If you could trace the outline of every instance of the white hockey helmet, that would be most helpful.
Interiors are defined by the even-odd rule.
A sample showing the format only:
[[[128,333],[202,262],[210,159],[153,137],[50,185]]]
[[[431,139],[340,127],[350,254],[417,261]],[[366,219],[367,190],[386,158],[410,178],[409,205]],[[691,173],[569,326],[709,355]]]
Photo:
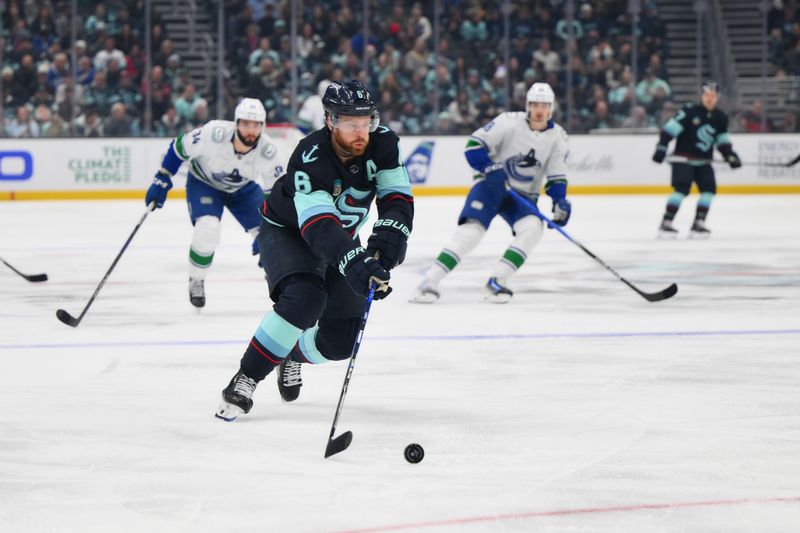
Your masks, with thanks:
[[[266,122],[266,112],[264,106],[259,100],[252,98],[243,98],[235,108],[234,118],[237,122],[240,120],[246,120],[264,123]]]
[[[548,83],[538,82],[533,84],[527,92],[526,101],[526,111],[529,111],[529,107],[532,102],[540,102],[550,104],[550,111],[548,115],[548,119],[552,117],[555,100],[555,96],[554,92]]]

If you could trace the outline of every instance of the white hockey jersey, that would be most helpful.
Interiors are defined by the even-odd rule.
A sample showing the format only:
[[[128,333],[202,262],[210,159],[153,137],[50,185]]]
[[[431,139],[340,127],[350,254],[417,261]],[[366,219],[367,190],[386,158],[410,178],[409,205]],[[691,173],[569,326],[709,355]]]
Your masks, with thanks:
[[[189,163],[189,174],[218,190],[229,193],[237,191],[251,181],[255,181],[267,192],[271,190],[275,182],[284,172],[288,153],[281,161],[276,145],[264,130],[254,149],[243,155],[235,153],[232,141],[236,131],[236,123],[231,121],[212,120],[201,127],[178,137],[174,145],[176,153],[180,159]]]
[[[474,132],[470,137],[486,148],[492,161],[504,164],[510,187],[519,193],[531,198],[538,197],[545,180],[566,180],[566,161],[568,154],[568,137],[564,129],[553,121],[548,121],[548,127],[543,131],[535,131],[531,129],[525,112],[503,112],[493,120]]]

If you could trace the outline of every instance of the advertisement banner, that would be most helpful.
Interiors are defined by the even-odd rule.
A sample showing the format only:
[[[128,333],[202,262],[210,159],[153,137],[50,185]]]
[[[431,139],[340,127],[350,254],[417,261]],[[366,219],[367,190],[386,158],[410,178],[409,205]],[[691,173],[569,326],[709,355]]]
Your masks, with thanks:
[[[116,139],[0,139],[0,199],[117,198],[137,198],[148,187],[170,143],[170,139]],[[568,162],[568,178],[571,193],[635,193],[662,192],[669,187],[671,166],[650,161],[657,139],[654,135],[577,135],[570,137],[570,152]],[[734,171],[724,164],[714,164],[721,192],[800,192],[800,165],[789,168],[759,166],[755,163],[784,163],[800,154],[800,136],[788,134],[750,135],[733,135],[733,147],[747,165]],[[417,194],[463,194],[472,182],[474,171],[466,162],[463,152],[467,137],[463,136],[401,136],[401,152]],[[287,160],[297,140],[297,135],[281,135],[273,138],[283,162]],[[175,196],[180,196],[185,182],[186,164],[175,179]]]

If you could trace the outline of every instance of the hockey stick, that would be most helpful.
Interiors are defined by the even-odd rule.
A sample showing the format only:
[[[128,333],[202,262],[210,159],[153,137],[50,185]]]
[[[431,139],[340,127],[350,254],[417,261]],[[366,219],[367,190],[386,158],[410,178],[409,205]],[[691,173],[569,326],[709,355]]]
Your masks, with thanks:
[[[99,284],[78,318],[75,318],[66,311],[62,309],[58,309],[56,313],[57,318],[62,322],[72,327],[77,327],[87,312],[96,297],[132,240],[135,235],[143,223],[147,216],[154,208],[154,203],[151,202],[128,238]]]
[[[40,274],[28,275],[21,272],[8,263],[4,259],[0,258],[0,261],[17,274],[25,279],[30,282],[42,282],[48,280],[48,276],[44,273]]]
[[[678,289],[677,285],[673,283],[665,289],[661,291],[653,293],[648,293],[641,290],[624,278],[597,256],[582,244],[571,236],[560,226],[540,212],[537,207],[528,200],[513,190],[508,190],[512,195],[527,203],[532,207],[536,216],[546,223],[551,228],[556,230],[568,240],[577,246],[629,287],[649,302],[655,302],[667,299],[673,296],[677,293]]]
[[[327,458],[343,451],[347,449],[351,443],[353,435],[351,431],[347,431],[335,438],[334,436],[339,418],[342,410],[345,397],[353,372],[356,358],[361,342],[375,292],[378,283],[372,282],[366,301],[364,311],[361,320],[352,351],[336,410],[326,448],[324,457]]]
[[[710,159],[690,158],[684,156],[672,155],[666,158],[668,163],[689,163],[693,162],[707,164],[717,163],[720,164],[728,164],[728,162],[724,160]],[[772,163],[750,162],[741,162],[742,166],[753,166],[779,168],[789,168],[795,166],[800,160],[800,154],[791,161],[786,163]]]

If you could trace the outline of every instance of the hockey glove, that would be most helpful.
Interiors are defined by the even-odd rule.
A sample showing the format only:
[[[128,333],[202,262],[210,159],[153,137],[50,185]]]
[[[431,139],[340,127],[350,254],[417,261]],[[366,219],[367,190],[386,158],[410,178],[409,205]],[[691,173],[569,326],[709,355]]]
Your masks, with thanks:
[[[501,203],[506,193],[506,183],[507,177],[503,164],[498,163],[494,163],[484,168],[483,172],[485,179],[486,187],[486,191],[488,195],[488,199],[499,209]]]
[[[145,201],[146,204],[154,203],[156,208],[161,208],[166,200],[168,192],[173,186],[170,176],[164,172],[160,171],[155,174],[153,182],[148,189],[146,194]]]
[[[571,215],[571,203],[566,198],[562,198],[553,203],[553,222],[562,227],[566,225]]]
[[[375,300],[383,299],[391,293],[392,289],[389,285],[390,276],[388,272],[381,267],[375,258],[367,254],[363,247],[359,246],[344,253],[338,263],[339,272],[345,277],[349,285],[357,293],[367,297],[372,282],[379,284],[374,295]]]
[[[660,164],[664,161],[666,154],[667,146],[660,143],[657,147],[655,152],[652,157],[653,161]]]
[[[402,264],[405,258],[407,247],[407,240],[411,232],[406,225],[398,221],[390,219],[380,219],[373,225],[373,231],[367,242],[367,255],[373,257],[377,256],[380,264],[384,269],[389,270],[400,264]]]
[[[739,157],[735,152],[731,151],[726,158],[726,160],[732,169],[736,169],[741,167],[742,163]]]

